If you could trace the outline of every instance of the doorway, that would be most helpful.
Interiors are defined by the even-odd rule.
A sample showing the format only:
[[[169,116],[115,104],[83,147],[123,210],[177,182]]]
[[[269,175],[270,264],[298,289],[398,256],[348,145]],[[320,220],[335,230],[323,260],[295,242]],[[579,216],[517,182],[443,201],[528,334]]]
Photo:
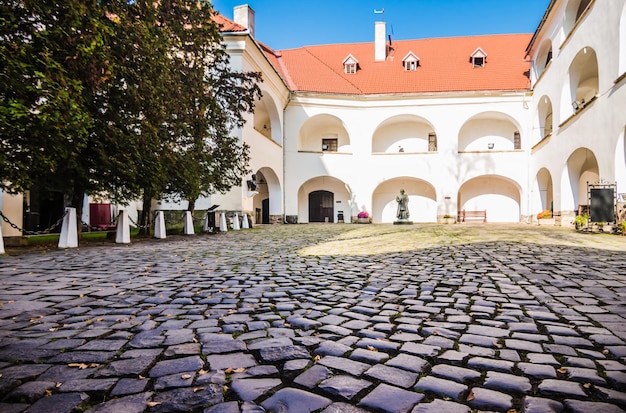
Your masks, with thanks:
[[[320,190],[309,193],[309,222],[334,222],[333,218],[334,194],[328,191]]]

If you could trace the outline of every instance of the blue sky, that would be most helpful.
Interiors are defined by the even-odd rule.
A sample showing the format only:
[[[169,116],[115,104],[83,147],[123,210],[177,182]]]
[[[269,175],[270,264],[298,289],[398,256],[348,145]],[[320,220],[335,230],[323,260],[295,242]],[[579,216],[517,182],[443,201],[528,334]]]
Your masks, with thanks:
[[[274,49],[281,50],[311,45],[363,42],[372,42],[374,38],[374,22],[382,19],[382,14],[375,14],[374,10],[384,9],[384,19],[387,23],[387,33],[397,40],[507,33],[533,33],[541,20],[550,0],[343,0],[319,0],[315,1],[291,0],[213,0],[213,7],[229,19],[233,19],[233,9],[235,5],[248,4],[255,10],[256,39]]]

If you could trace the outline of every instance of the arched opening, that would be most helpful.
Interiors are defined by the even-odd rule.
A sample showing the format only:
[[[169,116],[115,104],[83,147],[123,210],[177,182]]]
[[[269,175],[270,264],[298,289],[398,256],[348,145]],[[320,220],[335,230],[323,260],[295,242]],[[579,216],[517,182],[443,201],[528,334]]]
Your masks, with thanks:
[[[277,175],[272,168],[262,167],[253,175],[255,179],[254,182],[255,187],[252,192],[248,192],[254,197],[253,204],[255,222],[266,224],[282,222],[282,194],[281,185]]]
[[[409,220],[416,222],[437,222],[437,198],[435,189],[430,183],[416,178],[406,177],[399,177],[383,182],[377,187],[373,193],[372,208],[372,221],[378,223],[391,223],[397,220],[397,203],[396,198],[399,194],[402,188],[409,197],[408,207],[409,211]]]
[[[432,125],[421,117],[413,115],[398,115],[386,120],[379,125],[373,135],[372,144],[372,153],[405,152],[437,152],[436,134]]]
[[[298,222],[302,223],[313,222],[330,222],[338,222],[342,216],[345,222],[350,222],[352,209],[352,199],[345,183],[337,178],[326,176],[320,176],[307,181],[299,188],[298,195]]]
[[[540,98],[538,105],[538,116],[540,135],[540,140],[549,136],[553,133],[553,114],[552,103],[550,99],[546,94]]]
[[[335,116],[327,114],[320,114],[312,117],[305,122],[300,129],[298,139],[298,150],[309,152],[350,152],[350,137],[344,124],[340,119]]]
[[[275,103],[271,96],[267,92],[263,94],[260,100],[255,103],[253,122],[253,126],[255,130],[264,136],[275,141],[279,144],[282,144],[282,126],[279,114]]]
[[[538,196],[538,203],[535,213],[537,213],[548,210],[553,211],[553,185],[552,178],[550,172],[546,168],[542,168],[537,174],[536,179],[536,188]]]
[[[569,81],[564,84],[563,100],[561,103],[562,114],[565,115],[564,119],[567,119],[570,115],[580,111],[593,102],[598,94],[599,87],[598,66],[595,50],[590,47],[585,47],[577,53],[577,54],[570,65],[568,73]]]
[[[484,175],[469,180],[460,187],[458,194],[458,202],[459,210],[474,211],[486,211],[487,222],[520,222],[520,210],[521,189],[515,182],[505,177],[494,175]]]
[[[463,124],[459,132],[458,145],[458,152],[499,150],[497,151],[521,149],[521,141],[519,133],[519,128],[509,115],[499,112],[484,112],[473,117]]]
[[[571,32],[590,4],[592,0],[570,0],[567,5],[565,13],[565,19],[563,24],[563,28],[566,36]]]
[[[553,57],[552,45],[552,41],[550,39],[546,39],[541,45],[537,54],[535,62],[535,69],[537,73],[537,77],[541,76],[551,61]]]
[[[580,211],[585,211],[588,205],[587,183],[597,183],[599,180],[599,169],[597,160],[593,152],[586,148],[579,148],[571,154],[566,163],[561,179],[561,204],[560,206],[561,214],[565,216],[571,216],[575,215]]]

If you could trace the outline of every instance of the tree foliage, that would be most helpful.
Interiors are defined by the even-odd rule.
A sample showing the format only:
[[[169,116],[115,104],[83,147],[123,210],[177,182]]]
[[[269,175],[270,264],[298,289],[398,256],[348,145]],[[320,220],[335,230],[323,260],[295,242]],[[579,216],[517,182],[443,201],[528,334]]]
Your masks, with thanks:
[[[76,207],[81,207],[83,194],[105,193],[116,202],[125,202],[143,197],[148,220],[150,200],[164,196],[177,196],[194,201],[198,196],[226,191],[235,185],[240,185],[249,161],[247,146],[231,135],[233,128],[243,125],[243,113],[252,111],[255,100],[260,97],[260,74],[233,71],[217,25],[212,19],[214,12],[209,2],[177,0],[134,0],[68,0],[61,2],[50,0],[0,0],[1,13],[0,52],[0,162],[7,167],[0,170],[0,186],[12,192],[26,191],[34,182],[44,182],[48,188],[72,195]]]

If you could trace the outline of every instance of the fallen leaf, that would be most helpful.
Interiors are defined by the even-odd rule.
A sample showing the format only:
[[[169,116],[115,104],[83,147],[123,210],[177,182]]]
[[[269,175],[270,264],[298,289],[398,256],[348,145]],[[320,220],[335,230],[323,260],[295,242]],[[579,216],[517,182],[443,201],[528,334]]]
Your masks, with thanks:
[[[138,375],[138,379],[141,380],[145,379],[147,377],[141,376],[143,375]]]
[[[557,371],[560,373],[564,374],[568,372],[567,368],[563,367],[559,368]]]
[[[187,380],[185,379],[190,379],[192,376],[189,374],[182,374],[181,377],[182,379]]]
[[[159,405],[163,403],[161,402],[154,402],[150,401],[146,403],[148,407],[154,407]]]
[[[511,409],[507,410],[507,413],[517,413],[517,410],[515,409]]]
[[[367,346],[367,350],[374,352],[377,352],[378,351],[375,347],[371,346]]]
[[[588,389],[592,387],[592,384],[590,383],[586,383],[582,385],[584,386],[583,387]]]
[[[473,391],[470,391],[468,395],[466,400],[469,401],[471,401],[475,399],[475,395],[474,395]]]
[[[317,363],[320,359],[321,361],[321,357],[320,355],[316,355],[314,359],[314,363]]]
[[[91,368],[95,368],[100,366],[100,364],[96,363],[90,363],[88,367]]]
[[[204,390],[206,388],[202,387],[194,387],[193,390],[194,393],[200,391]]]
[[[246,368],[241,367],[234,370],[235,373],[240,373],[246,370],[244,369]]]
[[[69,366],[67,367],[76,367],[80,369],[84,369],[88,368],[88,365],[84,363],[71,363],[67,365]]]
[[[227,368],[225,371],[226,374],[229,374],[233,372],[233,369],[231,368]]]
[[[59,388],[62,384],[62,382],[57,382],[55,385],[56,388]]]
[[[45,392],[45,396],[52,396],[52,391],[50,390],[46,390]]]
[[[198,370],[198,374],[203,375],[201,374],[206,374],[207,372],[206,370],[202,369],[199,371]]]
[[[439,335],[439,332],[436,330],[435,329],[432,333],[432,335],[436,335],[435,336]]]

